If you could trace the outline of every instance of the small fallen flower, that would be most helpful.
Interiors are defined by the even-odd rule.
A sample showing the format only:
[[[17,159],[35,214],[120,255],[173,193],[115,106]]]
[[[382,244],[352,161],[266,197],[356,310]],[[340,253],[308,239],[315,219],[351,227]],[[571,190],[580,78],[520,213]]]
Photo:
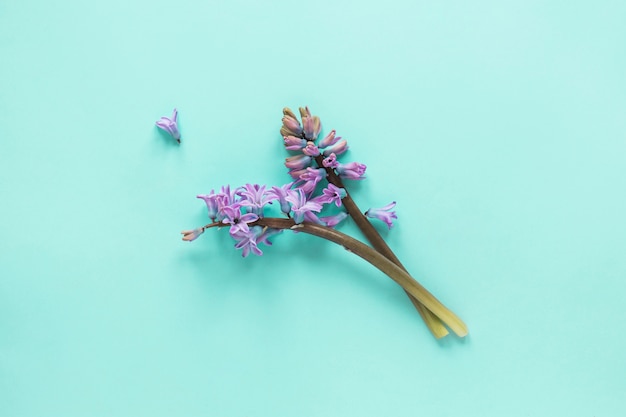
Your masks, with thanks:
[[[156,122],[156,126],[163,130],[173,137],[179,144],[181,141],[181,137],[180,133],[178,129],[177,121],[177,117],[178,113],[176,107],[173,111],[171,118],[165,117],[161,117],[161,119]]]

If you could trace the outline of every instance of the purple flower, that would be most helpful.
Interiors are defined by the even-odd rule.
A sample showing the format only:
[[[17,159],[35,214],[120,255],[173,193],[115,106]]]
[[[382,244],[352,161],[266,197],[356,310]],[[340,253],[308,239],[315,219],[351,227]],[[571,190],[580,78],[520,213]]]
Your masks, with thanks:
[[[305,182],[300,187],[307,195],[314,191],[316,186],[318,182],[325,178],[327,174],[324,168],[313,169],[315,168],[308,167],[305,172],[298,177]]]
[[[298,137],[292,136],[284,136],[284,143],[287,150],[298,151],[307,146],[307,141],[304,139]]]
[[[302,128],[295,114],[288,108],[284,108],[283,111],[284,116],[282,120],[283,124],[280,130],[281,136],[300,136],[302,133]]]
[[[336,159],[336,154],[332,153],[331,154],[327,156],[329,157],[323,159],[322,163],[324,167],[332,168],[336,168],[338,165],[338,163]]]
[[[218,214],[218,198],[217,200],[218,194],[214,193],[213,189],[209,194],[205,195],[197,195],[197,198],[203,199],[207,206],[208,212],[208,216],[211,220],[215,222]]]
[[[225,217],[222,221],[222,223],[231,225],[230,230],[230,234],[234,235],[241,231],[242,232],[248,232],[249,230],[248,223],[258,220],[259,216],[253,213],[249,213],[242,215],[238,204],[228,206],[224,206],[223,211]]]
[[[275,199],[272,195],[268,195],[265,191],[266,187],[255,184],[247,184],[237,193],[243,198],[239,202],[240,205],[250,208],[251,212],[261,217],[263,216],[263,207]]]
[[[346,189],[338,187],[332,184],[328,184],[328,187],[323,190],[321,195],[313,199],[313,200],[322,204],[326,204],[334,202],[337,207],[340,207],[342,203],[342,199],[347,195]]]
[[[304,192],[300,189],[296,189],[286,197],[286,200],[292,204],[292,211],[294,215],[294,220],[296,224],[303,223],[306,213],[313,212],[320,212],[322,209],[322,205],[316,202],[312,201],[308,201]]]
[[[259,229],[263,229],[259,226],[255,226],[250,229],[245,231],[239,230],[234,233],[231,233],[231,236],[238,242],[234,245],[236,249],[242,249],[242,256],[247,257],[250,252],[254,253],[254,254],[259,256],[264,253],[258,248],[257,243],[257,236],[259,233]]]
[[[285,159],[285,166],[290,169],[297,169],[295,170],[303,169],[307,167],[311,164],[312,158],[306,155],[294,155],[296,156],[289,157]]]
[[[291,208],[289,202],[287,202],[286,197],[290,194],[293,183],[294,182],[290,182],[280,187],[274,186],[270,189],[267,193],[275,199],[279,201],[280,207],[282,212],[286,214],[290,214]]]
[[[245,257],[251,252],[259,256],[264,253],[257,247],[260,242],[270,246],[273,244],[268,240],[272,236],[282,232],[282,230],[258,226],[258,225],[250,228],[247,232],[239,231],[232,235],[231,236],[238,242],[234,245],[236,249],[242,249],[242,256]]]
[[[173,109],[173,113],[171,118],[163,117],[158,121],[156,122],[156,126],[165,131],[169,134],[180,143],[181,141],[181,136],[177,124],[177,113],[178,115],[177,109]]]
[[[397,218],[395,211],[390,211],[395,207],[396,203],[395,201],[385,206],[380,208],[370,208],[365,212],[365,216],[376,219],[381,220],[386,223],[389,229],[392,227],[392,220]]]
[[[311,141],[308,141],[306,147],[301,151],[306,155],[314,157],[320,155],[320,151],[316,145]]]
[[[318,146],[321,148],[325,148],[334,144],[339,141],[342,137],[336,136],[336,132],[337,131],[333,130],[325,136],[320,142]]]
[[[318,116],[312,116],[310,111],[308,107],[303,108],[301,107],[299,108],[301,116],[304,135],[306,139],[314,141],[320,133],[321,129],[321,124],[320,120]]]
[[[329,227],[334,227],[343,220],[349,216],[346,212],[340,212],[335,215],[331,216],[320,217],[320,220],[324,222],[325,225]]]
[[[299,180],[301,175],[302,175],[306,173],[306,169],[292,169],[287,173],[295,180]]]
[[[328,147],[324,149],[323,154],[324,156],[328,156],[332,153],[335,153],[336,155],[340,155],[348,150],[348,145],[346,140],[342,139],[337,142],[331,146]]]
[[[204,227],[200,227],[202,228],[197,228],[192,230],[182,231],[181,234],[183,234],[183,240],[186,241],[192,241],[196,239],[203,233],[204,233],[205,229]]]
[[[351,162],[346,164],[338,164],[335,168],[340,177],[344,178],[351,179],[359,180],[364,178],[364,174],[366,169],[366,165],[355,162]]]

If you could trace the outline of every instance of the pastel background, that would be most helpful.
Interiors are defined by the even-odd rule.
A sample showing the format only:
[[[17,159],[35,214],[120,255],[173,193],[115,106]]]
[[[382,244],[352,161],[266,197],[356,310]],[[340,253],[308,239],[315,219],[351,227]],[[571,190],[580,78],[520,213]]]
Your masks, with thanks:
[[[626,415],[626,304],[626,193],[626,4],[622,1],[290,1],[212,0],[150,1],[1,1],[0,9],[0,416],[528,416],[618,417]],[[352,144],[348,158],[368,164],[368,180],[349,186],[363,209],[397,200],[398,224],[383,234],[413,275],[467,322],[471,336],[434,341],[400,288],[375,269],[330,243],[299,235],[281,235],[263,257],[242,259],[225,231],[211,231],[192,244],[180,241],[179,231],[207,223],[204,205],[195,196],[225,184],[287,182],[279,129],[282,107],[309,105],[327,130],[334,128]],[[178,106],[183,143],[179,146],[156,129],[154,121]],[[354,224],[341,229],[357,235]]]

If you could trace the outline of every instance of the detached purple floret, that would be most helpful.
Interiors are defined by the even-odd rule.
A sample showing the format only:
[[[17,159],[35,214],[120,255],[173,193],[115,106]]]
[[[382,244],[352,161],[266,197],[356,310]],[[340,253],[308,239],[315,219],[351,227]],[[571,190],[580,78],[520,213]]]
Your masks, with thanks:
[[[176,107],[173,111],[171,118],[163,117],[158,121],[156,122],[156,126],[165,131],[169,134],[180,143],[181,141],[181,136],[177,124],[177,115],[178,113]]]
[[[388,226],[389,230],[393,225],[392,220],[397,218],[395,211],[390,211],[395,207],[396,203],[395,201],[385,206],[380,208],[370,208],[365,212],[365,216],[383,221]]]

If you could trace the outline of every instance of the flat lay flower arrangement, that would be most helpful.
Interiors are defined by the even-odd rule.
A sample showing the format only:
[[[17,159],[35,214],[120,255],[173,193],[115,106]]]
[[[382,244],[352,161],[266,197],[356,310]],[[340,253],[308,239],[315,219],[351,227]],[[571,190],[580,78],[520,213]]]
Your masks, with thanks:
[[[344,180],[363,180],[367,166],[358,162],[339,162],[348,149],[348,143],[333,130],[320,139],[322,128],[320,118],[311,114],[309,107],[299,108],[300,120],[290,108],[283,109],[282,127],[280,131],[286,150],[292,154],[284,160],[292,181],[279,186],[248,184],[233,188],[225,184],[218,192],[198,195],[206,204],[211,222],[204,226],[182,232],[184,241],[193,241],[210,228],[228,228],[236,249],[241,249],[243,257],[263,254],[260,245],[271,245],[271,239],[284,231],[311,234],[339,245],[368,262],[383,272],[401,286],[433,335],[438,338],[448,335],[450,330],[458,336],[463,337],[469,333],[463,321],[447,308],[411,276],[369,220],[383,221],[390,228],[397,217],[394,210],[396,203],[392,202],[379,208],[371,208],[363,212],[354,201],[345,185]],[[371,245],[366,244],[335,229],[348,216],[353,220]],[[164,117],[155,124],[179,142],[181,137],[177,124],[177,109],[170,118]],[[275,207],[277,217],[268,216],[273,211],[270,205]]]

